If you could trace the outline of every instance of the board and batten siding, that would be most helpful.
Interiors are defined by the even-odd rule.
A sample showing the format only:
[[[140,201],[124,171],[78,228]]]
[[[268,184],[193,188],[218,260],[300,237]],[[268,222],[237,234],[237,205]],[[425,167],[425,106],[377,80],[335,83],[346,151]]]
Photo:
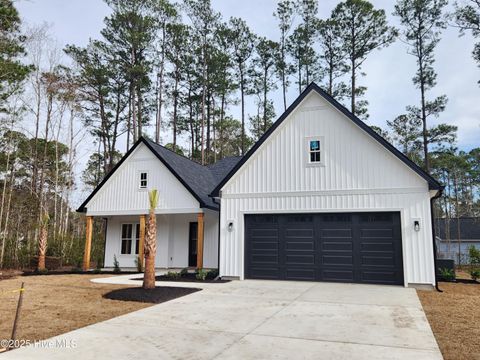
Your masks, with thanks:
[[[159,201],[156,212],[160,213],[199,212],[199,203],[195,198],[156,156],[142,142],[112,175],[87,204],[87,215],[95,216],[140,214],[148,212],[149,203],[148,196],[148,190],[157,189],[159,193]],[[140,172],[148,172],[148,189],[139,189],[139,182]]]
[[[427,182],[405,164],[316,93],[312,91],[221,189],[220,240],[220,276],[244,277],[244,214],[277,213],[400,211],[401,219],[405,283],[435,284],[430,205],[430,195]],[[309,166],[307,159],[307,140],[311,137],[320,137],[323,164],[319,166]],[[420,232],[413,231],[413,220],[420,220]],[[229,222],[234,224],[231,233],[227,228]]]

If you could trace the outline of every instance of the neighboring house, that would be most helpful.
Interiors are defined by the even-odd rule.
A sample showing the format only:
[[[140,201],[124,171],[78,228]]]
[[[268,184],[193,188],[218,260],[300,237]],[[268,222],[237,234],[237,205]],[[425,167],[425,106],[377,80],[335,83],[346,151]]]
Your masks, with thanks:
[[[446,226],[447,228],[446,218],[438,218],[435,220],[435,224],[437,243],[437,253],[439,258],[448,259],[453,259],[457,264],[459,259],[459,246],[460,248],[460,262],[465,265],[469,260],[468,250],[472,245],[480,250],[480,218],[476,217],[461,217],[458,222],[456,218],[449,219],[449,236],[447,236]],[[460,241],[458,241],[458,231],[460,230]],[[460,229],[457,228],[459,223]]]
[[[441,185],[316,85],[311,84],[243,158],[225,159],[212,166],[201,166],[146,139],[140,139],[78,210],[87,214],[87,225],[94,216],[108,219],[105,266],[112,267],[114,254],[122,267],[133,267],[140,224],[148,209],[147,190],[154,188],[159,189],[157,267],[218,267],[221,277],[234,278],[309,280],[408,285],[417,284],[435,284],[434,247],[432,231],[431,200],[441,194]],[[88,230],[86,258],[89,254],[89,234]]]

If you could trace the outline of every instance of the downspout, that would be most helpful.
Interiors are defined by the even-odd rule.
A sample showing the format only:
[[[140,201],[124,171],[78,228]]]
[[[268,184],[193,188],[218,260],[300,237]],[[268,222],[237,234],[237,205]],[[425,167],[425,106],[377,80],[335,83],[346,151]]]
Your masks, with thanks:
[[[221,225],[220,219],[221,209],[221,204],[220,200],[219,202],[215,201],[218,199],[213,197],[212,199],[214,203],[218,204],[219,205],[219,209],[218,228],[218,235],[217,258],[217,266],[218,274],[216,278],[214,280],[220,279],[220,239],[221,229],[220,231]]]
[[[430,199],[431,220],[433,248],[434,269],[435,283],[435,289],[439,292],[444,292],[440,289],[439,288],[438,284],[437,269],[437,250],[436,239],[434,219],[434,210],[433,205],[435,200],[441,197],[443,190],[443,186],[437,193],[435,196]]]

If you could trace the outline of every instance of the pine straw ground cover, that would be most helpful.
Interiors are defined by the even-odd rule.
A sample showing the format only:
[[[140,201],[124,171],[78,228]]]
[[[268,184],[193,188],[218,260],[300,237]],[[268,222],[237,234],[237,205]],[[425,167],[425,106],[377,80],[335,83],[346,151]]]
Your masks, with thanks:
[[[425,312],[445,360],[480,360],[480,284],[451,283],[441,282],[439,286],[443,293],[432,291],[424,291],[418,290],[417,292]]]
[[[103,295],[113,290],[129,287],[124,285],[98,284],[90,282],[91,278],[106,277],[100,273],[99,275],[60,275],[38,276],[19,276],[12,278],[0,280],[0,339],[10,339],[16,308],[19,293],[5,293],[4,291],[20,288],[22,281],[25,282],[25,289],[22,310],[17,330],[17,339],[28,340],[41,340],[143,308],[153,305],[148,303],[112,300],[104,298]]]

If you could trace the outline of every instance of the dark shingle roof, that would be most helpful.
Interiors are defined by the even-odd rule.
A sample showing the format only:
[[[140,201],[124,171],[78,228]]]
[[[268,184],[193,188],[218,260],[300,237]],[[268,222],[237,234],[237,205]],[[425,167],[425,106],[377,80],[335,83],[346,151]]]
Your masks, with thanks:
[[[201,203],[207,207],[218,209],[218,204],[214,203],[212,199],[209,195],[216,186],[236,164],[240,159],[240,157],[231,157],[225,158],[209,166],[204,166],[172,151],[150,140],[146,139],[147,143],[156,154],[166,161],[167,165],[174,174],[185,182],[186,187],[194,193]]]
[[[233,157],[227,157],[218,161],[213,164],[207,166],[213,175],[217,184],[227,175],[240,160],[242,156],[237,156]]]
[[[200,207],[218,210],[219,206],[213,200],[209,195],[227,173],[234,167],[241,157],[233,157],[225,158],[212,165],[204,166],[172,151],[148,139],[141,137],[135,144],[122,158],[95,189],[77,210],[77,212],[86,212],[86,206],[90,200],[106,182],[109,178],[129,156],[139,144],[144,143],[156,156],[200,203]]]
[[[460,225],[460,236],[461,240],[480,240],[480,218],[476,217],[463,217],[459,219]],[[444,218],[437,218],[435,222],[435,226],[437,230],[437,235],[440,239],[445,240],[446,238],[446,226]],[[458,219],[454,218],[450,220],[450,232],[449,230],[451,240],[457,240],[458,237],[457,232],[457,220]]]

